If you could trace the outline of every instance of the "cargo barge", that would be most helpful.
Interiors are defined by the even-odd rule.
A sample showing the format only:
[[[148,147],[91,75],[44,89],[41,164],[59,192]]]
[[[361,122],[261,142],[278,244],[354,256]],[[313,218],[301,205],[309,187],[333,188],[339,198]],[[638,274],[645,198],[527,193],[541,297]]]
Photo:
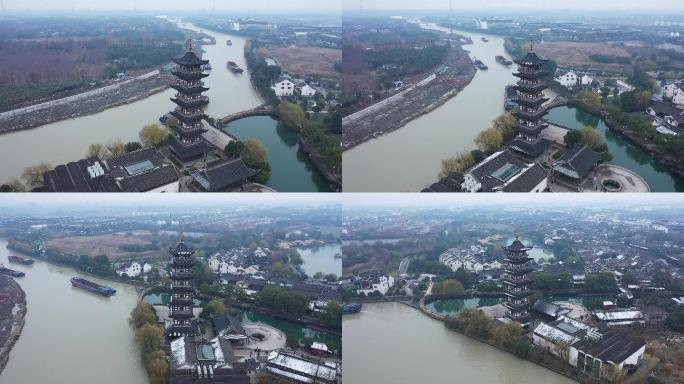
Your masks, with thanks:
[[[476,58],[473,58],[472,62],[478,69],[483,70],[487,70],[488,68],[488,66],[486,65],[480,60]]]
[[[31,265],[35,262],[34,261],[33,259],[24,258],[17,256],[12,255],[7,257],[10,262],[17,263],[25,265]]]
[[[236,73],[243,73],[243,69],[239,67],[236,63],[232,61],[228,61],[227,64],[227,68],[233,72]]]
[[[23,272],[18,271],[14,270],[4,267],[4,265],[0,265],[0,274],[9,275],[7,276],[16,277],[21,277],[25,276],[25,273]]]
[[[354,303],[350,303],[348,304],[344,304],[341,308],[342,314],[352,314],[359,313],[361,310],[363,306],[362,304]]]
[[[228,45],[226,46],[231,46],[233,45],[232,40],[227,40],[226,44]]]
[[[72,285],[76,287],[82,288],[91,292],[104,296],[113,296],[117,291],[113,288],[95,283],[84,279],[79,277],[72,277],[71,280]]]
[[[495,56],[495,60],[499,63],[505,66],[509,66],[513,64],[513,62],[500,55],[496,55],[498,56]]]

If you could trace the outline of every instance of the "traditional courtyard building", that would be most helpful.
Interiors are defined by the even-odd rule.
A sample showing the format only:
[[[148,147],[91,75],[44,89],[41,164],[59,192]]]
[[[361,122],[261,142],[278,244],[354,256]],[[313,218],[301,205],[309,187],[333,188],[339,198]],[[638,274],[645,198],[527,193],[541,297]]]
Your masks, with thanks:
[[[570,187],[570,188],[579,190],[581,185],[586,183],[593,170],[601,161],[601,156],[586,145],[577,143],[558,160],[552,165],[552,178],[554,183],[558,183]]]
[[[193,307],[194,303],[193,290],[192,256],[194,252],[186,246],[181,236],[181,240],[175,248],[170,248],[169,251],[172,257],[171,287],[170,316],[171,322],[167,328],[167,336],[170,338],[177,338],[197,334],[196,325],[193,319]]]
[[[195,54],[191,41],[183,58],[173,59],[177,66],[171,73],[176,77],[170,86],[178,91],[175,97],[170,100],[178,106],[169,113],[177,119],[177,123],[173,126],[174,134],[170,141],[170,149],[174,156],[182,163],[188,162],[202,157],[211,150],[210,145],[202,139],[202,134],[208,131],[203,126],[203,122],[207,117],[203,110],[209,102],[209,98],[201,94],[209,89],[205,87],[202,79],[208,76],[201,68],[210,61],[201,59]]]
[[[512,244],[504,248],[506,255],[504,259],[504,274],[503,281],[506,300],[503,304],[508,310],[507,319],[511,321],[515,321],[519,323],[524,327],[530,323],[531,319],[528,311],[530,307],[529,296],[532,292],[529,289],[530,282],[528,278],[529,273],[533,271],[530,263],[533,259],[526,253],[532,248],[526,246],[516,237]]]
[[[233,350],[229,341],[221,337],[217,337],[211,340],[198,340],[184,335],[170,342],[170,384],[203,383],[226,384],[250,384],[250,378],[248,374],[256,370],[256,365],[244,362],[237,362]]]
[[[268,356],[267,362],[261,370],[261,375],[267,377],[270,383],[281,383],[304,384],[309,383],[332,384],[342,383],[341,372],[337,364],[328,363],[303,356],[299,356],[281,351],[273,351]]]
[[[45,192],[157,192],[170,193],[179,191],[178,173],[175,167],[154,147],[150,147],[112,157],[105,160],[101,159],[96,156],[58,166],[43,174]]]
[[[539,158],[552,144],[541,136],[541,131],[549,126],[541,119],[547,112],[543,104],[548,100],[543,92],[547,87],[543,78],[548,74],[547,64],[548,60],[541,59],[530,47],[530,51],[525,57],[514,60],[520,67],[514,75],[519,78],[516,87],[517,95],[512,99],[518,106],[515,115],[518,120],[515,138],[508,143],[509,147],[526,160],[534,160]]]

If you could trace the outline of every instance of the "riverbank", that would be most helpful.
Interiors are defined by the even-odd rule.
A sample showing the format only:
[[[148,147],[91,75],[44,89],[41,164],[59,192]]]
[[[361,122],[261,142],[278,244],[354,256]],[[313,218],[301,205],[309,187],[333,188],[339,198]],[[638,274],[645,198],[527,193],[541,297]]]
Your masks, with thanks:
[[[3,371],[8,361],[10,352],[20,336],[24,326],[27,309],[26,297],[25,293],[14,279],[8,276],[0,275],[0,374]]]
[[[50,264],[71,269],[81,274],[92,277],[104,280],[128,285],[140,290],[150,286],[140,281],[132,280],[120,277],[107,276],[103,276],[79,270],[73,265],[55,260],[48,255],[44,258],[42,255],[36,254],[19,245],[21,244],[18,240],[11,238],[7,238],[7,249],[21,253],[28,257],[38,259]]]
[[[78,94],[21,108],[6,112],[0,113],[0,134],[35,128],[44,125],[68,119],[95,114],[108,109],[135,102],[164,91],[169,88],[171,74],[163,74],[158,69],[140,76],[104,87]]]
[[[469,85],[475,76],[476,71],[467,51],[460,45],[452,46],[447,57],[440,67],[446,66],[447,70],[437,75],[433,73],[417,84],[405,90],[366,108],[343,118],[343,127],[342,144],[345,151],[361,144],[371,139],[385,135],[402,127],[421,116],[427,114],[443,105],[449,100],[459,94],[465,87]],[[439,67],[433,71],[438,71]]]
[[[342,188],[342,183],[341,174],[333,172],[324,162],[320,154],[314,152],[312,148],[302,138],[298,141],[299,149],[311,162],[319,173],[329,185],[330,190],[333,192],[341,192]]]

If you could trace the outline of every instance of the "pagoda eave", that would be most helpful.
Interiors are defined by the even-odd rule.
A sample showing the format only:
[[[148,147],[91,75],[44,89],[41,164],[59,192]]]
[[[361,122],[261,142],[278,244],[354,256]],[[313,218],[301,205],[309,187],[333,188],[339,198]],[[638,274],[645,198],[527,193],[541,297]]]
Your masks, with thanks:
[[[174,103],[182,108],[190,109],[191,108],[200,108],[204,107],[209,104],[209,102],[208,98],[199,98],[195,100],[192,100],[188,101],[176,98],[171,98],[170,100]]]
[[[185,115],[176,111],[171,111],[170,114],[175,117],[180,121],[187,123],[194,123],[203,120],[207,119],[208,116],[205,114],[201,114]]]
[[[195,72],[191,73],[180,71],[172,71],[171,73],[178,78],[179,78],[186,81],[195,81],[200,80],[209,76],[209,74],[202,72]]]

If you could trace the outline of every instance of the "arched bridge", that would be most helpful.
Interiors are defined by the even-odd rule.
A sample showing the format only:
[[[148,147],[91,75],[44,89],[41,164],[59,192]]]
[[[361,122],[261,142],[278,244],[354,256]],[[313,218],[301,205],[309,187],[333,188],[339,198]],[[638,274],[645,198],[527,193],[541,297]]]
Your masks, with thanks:
[[[544,105],[544,109],[549,110],[553,108],[568,105],[569,101],[567,97],[562,96],[558,96],[555,98],[550,102]]]
[[[250,110],[242,111],[232,114],[222,118],[217,121],[217,126],[223,126],[233,121],[244,118],[254,116],[276,116],[278,113],[278,109],[270,105],[265,104]]]

